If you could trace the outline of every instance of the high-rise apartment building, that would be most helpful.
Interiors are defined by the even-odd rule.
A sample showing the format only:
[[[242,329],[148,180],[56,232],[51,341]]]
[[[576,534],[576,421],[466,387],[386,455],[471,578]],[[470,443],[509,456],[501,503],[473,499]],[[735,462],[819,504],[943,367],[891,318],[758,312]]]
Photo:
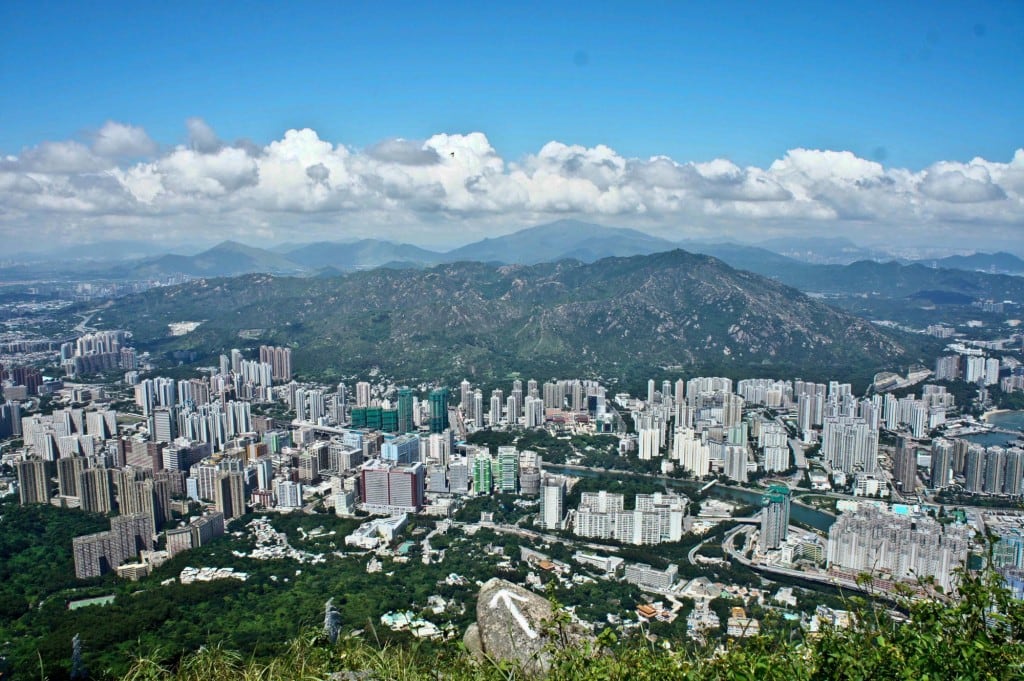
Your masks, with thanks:
[[[448,403],[448,389],[443,387],[432,390],[429,395],[430,419],[430,433],[441,433],[449,428]]]
[[[917,458],[915,448],[910,445],[904,437],[898,437],[893,462],[893,481],[899,484],[903,493],[913,493],[917,483]]]
[[[273,489],[277,507],[285,508],[301,508],[303,504],[303,488],[302,484],[288,480],[278,480],[274,482]]]
[[[117,516],[111,519],[111,530],[73,538],[73,551],[76,578],[86,579],[100,576],[114,570],[127,560],[136,556],[143,550],[152,550],[154,530],[151,517],[143,514]]]
[[[291,348],[285,347],[265,346],[261,346],[259,350],[259,362],[270,364],[272,369],[272,378],[276,381],[290,381],[292,377],[292,363]]]
[[[778,549],[787,538],[790,513],[790,491],[788,487],[773,484],[762,497],[762,507],[760,541],[760,548],[762,552]]]
[[[363,381],[365,382],[356,382],[356,407],[369,407],[371,403],[371,383]]]
[[[747,482],[748,460],[748,453],[745,445],[736,445],[728,444],[723,447],[724,457],[723,472],[729,479],[741,482]]]
[[[152,439],[157,442],[172,443],[177,436],[177,417],[173,410],[169,408],[162,407],[154,410],[151,417],[153,426]]]
[[[85,469],[79,474],[78,488],[81,508],[86,511],[95,513],[108,514],[116,508],[113,482],[110,469],[100,467]]]
[[[850,474],[857,472],[874,473],[877,466],[878,442],[878,431],[871,428],[865,419],[857,417],[825,417],[821,452],[826,461],[835,469]]]
[[[982,356],[969,356],[965,358],[965,365],[964,380],[969,383],[985,382],[986,378],[986,359]]]
[[[19,402],[6,401],[0,404],[0,438],[4,438],[13,436],[17,437],[22,435],[21,411]]]
[[[537,428],[544,424],[545,418],[543,400],[531,396],[527,396],[524,401],[525,423],[526,428]]]
[[[15,467],[18,484],[19,500],[22,505],[38,503],[48,503],[50,495],[50,482],[52,466],[51,462],[35,460],[16,462]]]
[[[710,450],[708,446],[702,439],[701,435],[691,428],[680,427],[675,430],[673,442],[673,457],[685,471],[690,472],[695,478],[700,478],[710,473]]]
[[[519,453],[514,446],[503,446],[498,448],[497,461],[497,467],[498,471],[497,480],[497,490],[503,493],[514,493],[518,492],[519,479]]]
[[[985,362],[985,375],[984,382],[986,386],[999,384],[1000,362],[998,358],[987,358]]]
[[[476,428],[483,428],[485,423],[485,417],[483,399],[483,394],[480,389],[476,389],[473,394],[472,399],[472,421]]]
[[[143,514],[150,516],[153,520],[154,530],[160,530],[171,517],[170,501],[171,497],[169,481],[163,480],[156,480],[149,478],[141,480],[133,479],[130,473],[127,477],[123,473],[117,486],[119,511],[122,515]]]
[[[986,449],[985,466],[985,478],[983,491],[990,494],[1001,494],[1005,483],[1006,451],[1003,447],[993,446]]]
[[[638,429],[638,457],[642,460],[650,460],[660,456],[661,431],[659,427],[646,427]]]
[[[214,489],[214,500],[216,510],[224,515],[226,521],[244,515],[246,511],[246,495],[245,474],[239,471],[229,471],[219,473]]]
[[[88,460],[84,457],[75,456],[62,458],[57,460],[58,495],[65,497],[79,497],[79,490],[78,483],[80,474],[86,467]]]
[[[413,417],[413,393],[411,389],[407,387],[403,387],[398,390],[398,433],[409,433],[416,430]]]
[[[566,485],[563,476],[546,475],[542,480],[540,491],[540,510],[537,522],[541,528],[551,530],[564,528],[565,511],[564,506]]]
[[[1004,482],[1002,493],[1012,497],[1020,497],[1024,491],[1024,450],[1018,447],[1014,447],[1006,451]]]
[[[954,446],[952,442],[948,440],[940,438],[936,438],[932,443],[931,474],[931,487],[938,490],[948,487],[951,481],[953,462],[953,456]]]
[[[635,498],[635,509],[624,510],[624,498],[622,494],[602,491],[583,493],[575,517],[575,534],[585,537],[611,539],[635,545],[654,544],[679,540],[683,533],[683,525],[688,499],[672,494],[638,494]]]
[[[960,357],[957,355],[949,355],[937,358],[935,370],[935,380],[944,381],[952,381],[957,380],[960,376]]]
[[[925,514],[900,515],[863,504],[855,513],[842,513],[829,530],[827,565],[856,573],[865,572],[910,581],[931,577],[948,593],[954,585],[955,570],[965,565],[971,544],[970,529],[965,525],[955,524],[943,525]]]
[[[492,391],[489,403],[489,409],[488,422],[490,426],[495,426],[501,423],[504,396],[502,389],[496,389]]]
[[[986,451],[983,446],[976,444],[970,444],[967,450],[965,466],[965,482],[964,487],[969,492],[983,492],[985,484],[986,460]]]
[[[493,470],[494,466],[493,461],[488,454],[474,456],[472,463],[473,493],[478,495],[491,493],[493,489]]]

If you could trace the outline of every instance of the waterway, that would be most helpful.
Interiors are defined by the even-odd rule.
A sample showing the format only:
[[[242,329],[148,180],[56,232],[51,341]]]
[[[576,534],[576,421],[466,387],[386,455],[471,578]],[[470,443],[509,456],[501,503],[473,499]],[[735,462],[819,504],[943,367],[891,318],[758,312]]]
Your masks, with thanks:
[[[987,421],[993,425],[1002,428],[1016,430],[1024,432],[1024,411],[1008,411],[989,415]]]
[[[611,471],[607,472],[591,469],[544,464],[544,470],[552,473],[577,477],[628,477],[645,478],[664,484],[668,487],[678,490],[692,497],[707,483],[688,480],[681,480],[626,471]],[[761,506],[762,493],[757,490],[726,486],[719,483],[708,489],[708,496],[715,498],[747,505]],[[826,533],[837,518],[833,515],[816,509],[810,508],[795,503],[790,506],[792,519]]]
[[[986,421],[992,425],[1003,429],[1020,431],[1024,437],[1024,411],[1010,411],[1006,412],[991,414]],[[963,437],[968,441],[986,446],[1003,446],[1014,441],[1013,436],[1005,433],[982,433]]]

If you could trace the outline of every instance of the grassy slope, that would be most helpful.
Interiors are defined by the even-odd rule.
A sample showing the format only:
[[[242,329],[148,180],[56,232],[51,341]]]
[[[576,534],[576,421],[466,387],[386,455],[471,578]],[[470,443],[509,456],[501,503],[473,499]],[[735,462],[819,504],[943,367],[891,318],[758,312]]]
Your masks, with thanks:
[[[788,681],[824,679],[1020,679],[1024,673],[1024,603],[1010,600],[992,572],[966,579],[962,587],[963,598],[950,606],[935,602],[905,603],[910,618],[903,624],[896,624],[870,601],[859,601],[855,626],[844,630],[825,628],[821,634],[798,644],[778,635],[768,623],[759,637],[730,643],[719,655],[709,650],[671,649],[636,638],[619,644],[609,632],[601,635],[594,646],[570,645],[551,646],[555,657],[548,679],[652,679],[776,679]],[[205,649],[184,659],[177,668],[162,667],[158,660],[140,659],[124,680],[197,681],[212,678],[278,680],[325,678],[333,672],[350,670],[363,675],[352,678],[420,680],[435,679],[525,679],[516,667],[494,662],[475,663],[460,645],[449,645],[432,651],[412,646],[380,646],[353,638],[332,645],[311,630],[269,663],[256,663],[219,648]]]

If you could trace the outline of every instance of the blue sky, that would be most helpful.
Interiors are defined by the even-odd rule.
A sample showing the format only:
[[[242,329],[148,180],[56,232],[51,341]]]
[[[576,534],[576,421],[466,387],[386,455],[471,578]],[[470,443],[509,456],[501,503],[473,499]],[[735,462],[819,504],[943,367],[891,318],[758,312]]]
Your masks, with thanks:
[[[185,119],[199,117],[228,143],[245,139],[261,149],[292,129],[313,128],[321,139],[359,151],[391,137],[423,141],[439,133],[484,133],[494,152],[509,163],[537,153],[549,140],[590,149],[605,144],[626,160],[665,155],[680,163],[720,160],[766,169],[793,149],[845,151],[888,167],[918,172],[940,161],[965,163],[976,157],[1008,164],[1024,141],[1024,2],[773,3],[452,3],[277,3],[233,2],[89,3],[0,3],[0,156],[25,158],[26,151],[48,142],[77,141],[88,146],[108,120],[139,128],[164,152],[186,141]]]
[[[0,13],[1,150],[10,153],[43,140],[69,138],[110,118],[143,126],[157,141],[180,141],[185,117],[201,116],[228,138],[243,137],[265,143],[292,127],[314,127],[325,137],[361,147],[394,135],[421,140],[437,132],[485,131],[500,153],[516,158],[552,139],[586,145],[604,143],[629,156],[665,154],[684,161],[721,157],[762,166],[793,147],[839,148],[915,169],[941,159],[968,160],[974,156],[1007,161],[1024,136],[1024,3],[642,3],[454,3],[288,3],[39,3],[3,3]]]

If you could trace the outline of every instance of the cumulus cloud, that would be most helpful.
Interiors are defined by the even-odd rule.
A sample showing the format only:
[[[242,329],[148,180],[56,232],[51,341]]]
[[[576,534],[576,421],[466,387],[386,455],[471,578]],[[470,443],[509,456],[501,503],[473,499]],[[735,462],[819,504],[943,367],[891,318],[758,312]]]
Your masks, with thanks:
[[[421,144],[399,138],[384,140],[367,148],[366,152],[370,157],[383,162],[414,166],[434,165],[440,162],[441,158],[436,150]]]
[[[934,199],[955,203],[975,203],[1001,200],[1007,198],[1005,191],[992,181],[987,170],[981,166],[958,167],[954,164],[939,164],[926,172],[920,186],[922,193]]]
[[[223,144],[213,129],[201,118],[197,117],[193,117],[186,120],[189,147],[194,150],[203,153],[207,153],[219,151]]]
[[[188,119],[184,144],[159,148],[141,128],[116,122],[105,123],[88,146],[75,141],[49,141],[0,159],[0,231],[16,240],[39,223],[98,239],[161,235],[178,239],[258,236],[270,240],[380,236],[442,246],[567,215],[613,224],[640,227],[673,238],[701,235],[742,239],[789,233],[851,233],[861,241],[949,239],[969,223],[969,242],[1015,242],[1024,228],[1024,149],[1006,163],[976,158],[967,163],[942,161],[920,171],[889,167],[842,150],[791,149],[765,168],[739,165],[727,159],[680,161],[664,156],[629,159],[605,144],[589,147],[553,141],[519,159],[503,159],[484,133],[437,134],[421,142],[392,138],[359,150],[326,140],[312,129],[291,129],[269,144],[225,143],[204,120]]]
[[[93,144],[93,151],[101,156],[116,158],[120,157],[133,158],[150,155],[156,151],[157,146],[143,128],[108,120],[97,132]]]
[[[10,156],[4,159],[0,166],[8,169],[49,174],[92,172],[113,166],[112,162],[98,157],[86,146],[76,141],[59,141],[55,142],[44,142],[36,146],[23,150],[20,156]]]

